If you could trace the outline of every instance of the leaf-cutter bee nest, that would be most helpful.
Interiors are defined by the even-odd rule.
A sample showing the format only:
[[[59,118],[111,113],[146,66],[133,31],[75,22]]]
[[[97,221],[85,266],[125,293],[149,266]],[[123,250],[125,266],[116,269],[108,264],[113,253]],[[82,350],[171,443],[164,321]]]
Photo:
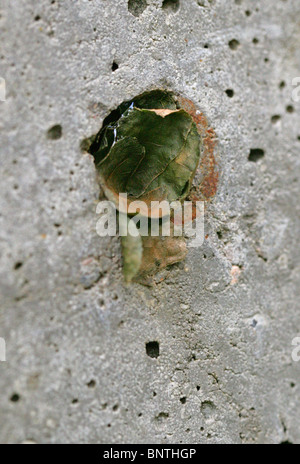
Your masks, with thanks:
[[[134,279],[142,282],[149,276],[172,264],[183,260],[187,253],[185,237],[174,235],[173,211],[170,212],[170,236],[161,236],[163,215],[159,202],[182,202],[187,199],[207,200],[214,195],[218,178],[218,172],[212,150],[215,139],[214,134],[208,126],[205,118],[192,102],[169,91],[159,89],[146,92],[121,104],[105,118],[101,129],[97,134],[84,141],[84,147],[94,158],[99,178],[99,182],[108,200],[114,203],[123,219],[119,223],[128,230],[128,223],[133,220],[136,227],[136,233],[122,236],[123,265],[125,280],[129,282]],[[151,236],[150,223],[153,219],[159,221],[159,236]],[[148,223],[149,234],[141,233],[137,226],[141,218]],[[137,201],[139,206],[132,218],[128,211]]]

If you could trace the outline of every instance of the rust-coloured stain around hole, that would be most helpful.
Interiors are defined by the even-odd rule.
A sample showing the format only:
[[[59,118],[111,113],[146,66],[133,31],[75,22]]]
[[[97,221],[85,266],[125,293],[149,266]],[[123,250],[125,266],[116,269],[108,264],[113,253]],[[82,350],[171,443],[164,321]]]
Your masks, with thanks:
[[[206,117],[197,108],[191,100],[179,96],[178,99],[179,105],[193,117],[193,119],[197,126],[199,132],[202,137],[204,149],[199,168],[201,171],[203,177],[199,186],[193,188],[189,196],[190,200],[200,200],[209,201],[216,195],[219,178],[219,170],[214,152],[216,147],[217,139],[215,132],[209,125]]]

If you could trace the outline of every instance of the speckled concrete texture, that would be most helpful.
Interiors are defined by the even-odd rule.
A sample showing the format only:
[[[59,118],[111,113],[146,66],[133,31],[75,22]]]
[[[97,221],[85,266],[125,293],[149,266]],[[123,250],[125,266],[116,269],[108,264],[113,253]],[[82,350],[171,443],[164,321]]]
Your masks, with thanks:
[[[0,362],[0,443],[242,443],[300,443],[300,364],[292,360],[292,341],[300,332],[300,266],[299,262],[300,212],[299,197],[300,165],[300,103],[292,99],[292,80],[300,74],[300,4],[298,0],[182,0],[178,1],[96,0],[1,0],[0,13],[1,40],[0,75],[6,81],[6,102],[0,101],[1,156],[0,235],[0,336],[6,340],[6,362]],[[124,285],[119,237],[101,238],[96,234],[96,208],[100,193],[92,158],[80,150],[81,141],[98,131],[106,115],[123,101],[151,88],[164,87],[193,100],[205,115],[218,138],[217,155],[221,174],[216,196],[207,207],[205,221],[206,240],[201,248],[190,248],[186,261],[166,270],[153,286]]]

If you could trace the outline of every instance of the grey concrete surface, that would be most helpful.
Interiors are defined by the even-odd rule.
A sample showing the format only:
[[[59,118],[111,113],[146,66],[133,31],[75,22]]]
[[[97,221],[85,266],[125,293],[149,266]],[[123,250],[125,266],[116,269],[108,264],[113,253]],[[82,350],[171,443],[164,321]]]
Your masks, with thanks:
[[[292,100],[292,79],[300,75],[300,5],[298,0],[181,0],[176,4],[154,0],[143,2],[120,0],[2,0],[0,7],[1,48],[0,75],[7,82],[6,102],[0,102],[1,157],[0,263],[1,287],[0,336],[6,340],[6,362],[0,362],[0,443],[278,443],[285,442],[300,443],[300,363],[292,361],[292,341],[300,332],[299,238],[300,232],[299,182],[300,178],[300,104]],[[168,88],[193,100],[205,114],[217,135],[221,175],[217,195],[207,209],[205,224],[207,237],[202,248],[190,249],[186,261],[167,270],[153,288],[123,283],[119,238],[100,238],[96,233],[96,207],[100,192],[92,158],[79,150],[81,140],[98,131],[105,116],[122,101],[155,86]],[[264,156],[255,162],[248,159],[251,149],[262,149]],[[147,354],[146,343],[153,341],[159,344],[159,356],[155,349]],[[234,91],[233,98],[225,94],[228,88]],[[61,131],[48,129],[60,124]]]

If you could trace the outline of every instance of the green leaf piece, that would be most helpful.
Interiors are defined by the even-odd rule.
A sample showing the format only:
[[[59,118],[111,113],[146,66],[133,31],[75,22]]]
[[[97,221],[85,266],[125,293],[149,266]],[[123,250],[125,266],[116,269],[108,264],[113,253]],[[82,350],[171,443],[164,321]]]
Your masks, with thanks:
[[[121,237],[122,248],[123,262],[123,271],[124,277],[126,282],[131,282],[133,278],[137,275],[141,267],[143,255],[143,251],[142,238],[138,232],[138,228],[135,228],[136,236],[131,235],[128,231],[129,218],[125,214],[120,213],[120,222],[119,220],[121,234],[127,232],[127,234]],[[131,221],[131,228],[133,225],[133,221]]]
[[[129,106],[133,106],[137,108],[148,109],[167,109],[174,110],[178,109],[175,99],[172,93],[167,91],[162,90],[154,90],[149,92],[145,92],[134,99],[130,102]]]
[[[171,201],[184,199],[188,193],[200,158],[200,138],[195,124],[190,115],[183,110],[148,110],[136,108],[129,108],[115,125],[108,126],[102,136],[102,141],[98,151],[94,156],[98,162],[97,167],[99,171],[100,181],[107,195],[117,203],[119,193],[127,193],[129,201],[142,200],[148,203],[154,200],[166,200]]]
[[[96,166],[101,160],[100,155],[103,156],[103,149],[106,145],[108,152],[114,140],[114,128],[118,121],[129,108],[160,109],[164,109],[177,110],[177,105],[174,96],[171,92],[159,89],[147,92],[145,92],[131,100],[126,101],[122,103],[104,119],[102,128],[99,132],[93,139],[88,150],[95,158]]]

